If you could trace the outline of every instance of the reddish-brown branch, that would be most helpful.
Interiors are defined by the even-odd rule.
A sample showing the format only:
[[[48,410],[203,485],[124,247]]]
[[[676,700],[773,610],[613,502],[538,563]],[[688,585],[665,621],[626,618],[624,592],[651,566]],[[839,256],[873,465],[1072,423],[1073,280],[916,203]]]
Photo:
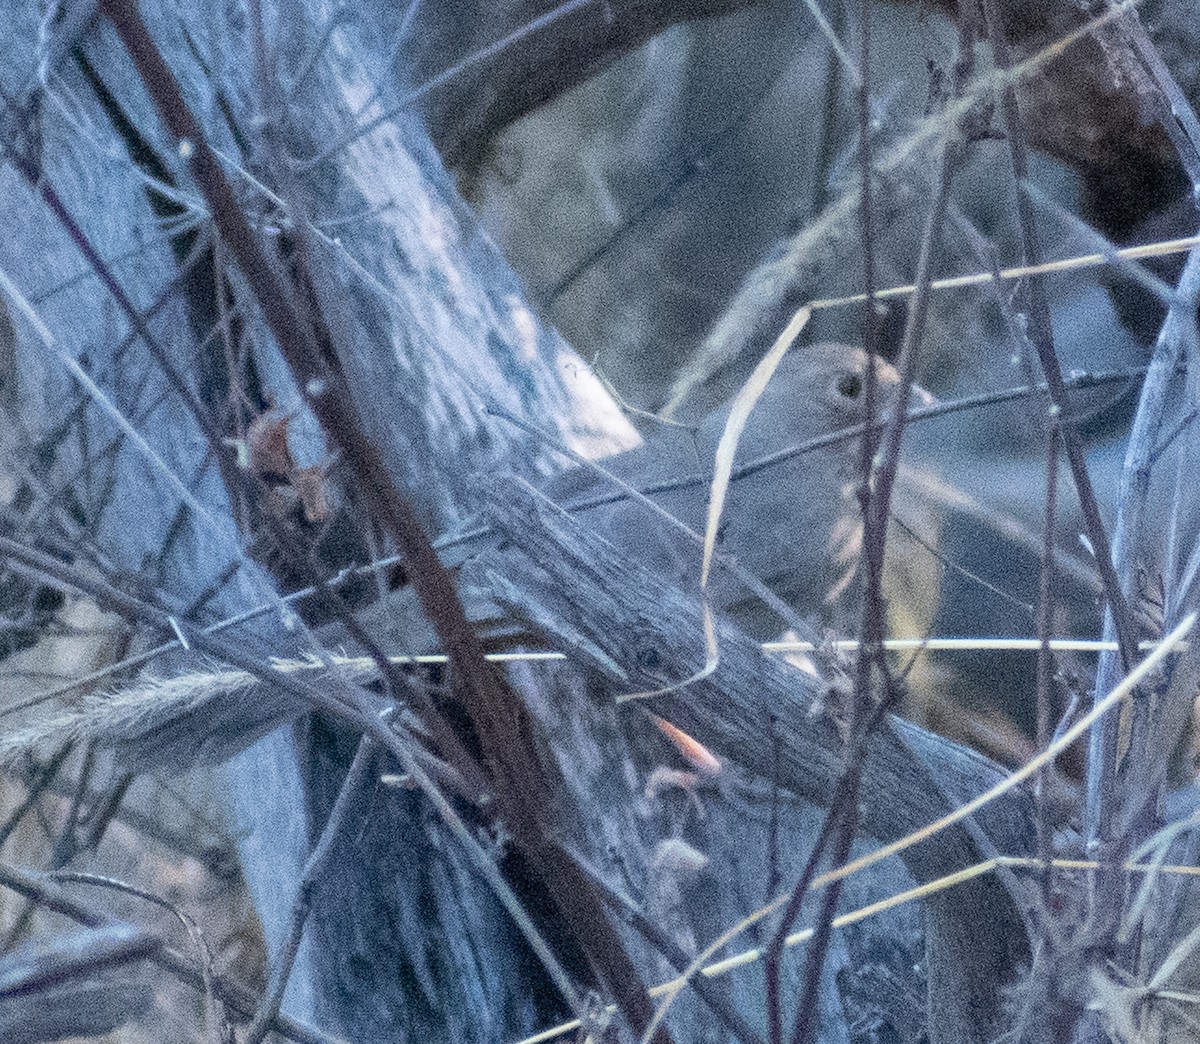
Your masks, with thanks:
[[[650,1021],[652,1011],[640,977],[609,921],[589,879],[552,840],[551,802],[561,791],[539,754],[533,722],[522,700],[484,657],[483,647],[469,624],[448,570],[443,566],[409,502],[401,495],[378,449],[365,432],[348,385],[334,358],[322,350],[317,333],[252,231],[225,176],[184,99],[177,82],[131,0],[102,0],[100,10],[111,20],[168,131],[172,135],[210,209],[214,225],[246,281],[310,409],[354,473],[371,514],[403,553],[413,588],[448,657],[451,682],[470,719],[501,818],[554,897],[560,913],[632,1025],[640,1033]],[[661,1028],[653,1040],[666,1044],[671,1037]]]

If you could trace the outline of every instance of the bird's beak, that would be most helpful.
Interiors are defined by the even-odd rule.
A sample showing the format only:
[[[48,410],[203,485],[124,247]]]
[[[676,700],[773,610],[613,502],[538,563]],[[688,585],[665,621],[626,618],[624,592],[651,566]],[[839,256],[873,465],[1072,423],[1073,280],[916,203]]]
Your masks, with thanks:
[[[938,405],[939,401],[933,394],[923,387],[914,383],[911,387],[908,399],[907,408],[910,410],[928,408]]]

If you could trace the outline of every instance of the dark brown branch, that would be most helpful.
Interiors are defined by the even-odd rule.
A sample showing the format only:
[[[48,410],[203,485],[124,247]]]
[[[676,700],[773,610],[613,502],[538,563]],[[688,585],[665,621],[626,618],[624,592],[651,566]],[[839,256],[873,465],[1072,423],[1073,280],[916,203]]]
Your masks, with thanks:
[[[113,24],[161,118],[188,163],[189,169],[208,205],[215,227],[246,281],[307,404],[354,474],[370,513],[403,553],[412,586],[448,657],[454,692],[470,721],[501,818],[550,891],[569,931],[587,951],[594,970],[610,991],[630,1023],[640,1034],[653,1013],[639,974],[604,912],[602,903],[589,879],[554,841],[553,801],[563,790],[539,752],[534,722],[520,697],[484,657],[482,645],[469,624],[448,570],[441,563],[410,502],[401,494],[378,449],[366,433],[338,360],[323,350],[316,329],[256,237],[167,64],[131,0],[101,0],[101,10]],[[652,1038],[660,1044],[671,1040],[664,1027]],[[458,764],[463,775],[472,776],[475,765]]]
[[[1073,428],[1062,429],[1063,444],[1083,515],[1087,535],[1095,552],[1095,558],[1125,664],[1132,664],[1136,657],[1136,632],[1124,590],[1114,568],[1110,543],[1099,509],[1084,457],[1081,440]],[[1010,85],[1001,92],[1001,109],[1005,123],[1016,186],[1017,213],[1026,264],[1037,266],[1042,260],[1040,239],[1028,189],[1029,165],[1022,120],[1015,91]],[[1069,408],[1064,380],[1054,341],[1048,301],[1042,276],[1031,276],[1029,282],[1030,339],[1037,353],[1051,401],[1064,416]],[[1006,69],[1012,64],[1007,45],[997,27],[998,19],[994,12],[994,0],[984,0],[990,37],[998,66]]]
[[[426,90],[420,102],[431,136],[448,164],[470,173],[479,162],[493,136],[504,127],[603,70],[620,57],[676,23],[727,14],[751,5],[752,0],[587,0],[562,3],[540,0],[517,0],[507,3],[483,3],[474,19],[437,13],[440,5],[429,5],[431,19],[419,12],[412,34],[416,51],[411,73],[414,81],[438,85]],[[452,22],[452,26],[429,26],[433,17]],[[445,75],[466,59],[471,63],[450,77]]]

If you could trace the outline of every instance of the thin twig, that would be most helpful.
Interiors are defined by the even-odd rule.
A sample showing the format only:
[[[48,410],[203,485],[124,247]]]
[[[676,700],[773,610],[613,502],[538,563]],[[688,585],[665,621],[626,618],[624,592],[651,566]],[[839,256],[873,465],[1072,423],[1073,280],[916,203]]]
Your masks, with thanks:
[[[881,514],[877,506],[876,474],[878,387],[876,365],[879,323],[874,296],[876,285],[874,221],[872,210],[874,176],[870,85],[871,75],[871,0],[861,0],[859,7],[860,77],[856,90],[860,185],[858,215],[860,223],[864,294],[864,346],[869,360],[862,393],[865,430],[861,440],[861,485],[858,493],[863,519],[861,562],[865,575],[859,652],[847,728],[850,741],[845,745],[839,789],[846,794],[842,809],[831,807],[827,815],[829,860],[835,867],[844,864],[858,828],[858,791],[861,781],[863,745],[866,736],[876,668],[887,671],[879,646],[885,629],[882,582],[887,510],[886,498]],[[839,879],[825,892],[807,957],[791,1035],[793,1044],[809,1041],[816,1021],[820,981],[843,882]],[[796,910],[808,883],[803,876],[793,897]],[[904,411],[898,407],[892,420],[899,423]],[[898,402],[905,403],[908,389],[903,387]]]
[[[1036,740],[1038,749],[1044,749],[1049,745],[1052,692],[1055,663],[1050,644],[1055,601],[1054,588],[1055,535],[1059,442],[1058,409],[1050,403],[1046,427],[1046,502],[1044,515],[1043,546],[1040,567],[1037,624],[1040,645],[1037,662],[1037,691]],[[1035,785],[1036,805],[1037,853],[1047,864],[1053,853],[1048,800],[1050,776],[1048,767],[1038,775]],[[1042,879],[1042,895],[1046,911],[1050,908],[1052,882],[1048,868]]]
[[[690,957],[675,941],[670,934],[661,928],[627,895],[613,887],[586,861],[577,855],[577,860],[596,885],[606,904],[657,949],[676,971],[682,971],[689,963]],[[692,981],[697,995],[709,1006],[713,1013],[735,1038],[743,1044],[761,1044],[762,1038],[746,1021],[726,996],[701,976]]]
[[[814,879],[820,862],[833,838],[835,827],[848,814],[847,801],[852,798],[852,773],[843,773],[838,782],[820,829],[799,878],[788,896],[786,904],[764,952],[765,999],[770,1044],[782,1044],[783,1038],[782,1012],[780,1001],[780,963],[782,952]],[[835,866],[840,865],[835,859],[830,862]]]
[[[335,852],[335,843],[345,825],[352,798],[360,793],[366,781],[377,745],[365,735],[360,741],[348,771],[317,843],[305,864],[292,909],[289,935],[275,961],[271,971],[270,983],[244,1039],[244,1044],[262,1044],[279,1012],[311,908],[313,893],[325,873],[331,853]]]
[[[213,1044],[220,1044],[223,1037],[221,1030],[225,1020],[217,1007],[218,1000],[214,983],[214,962],[212,952],[198,923],[175,904],[162,896],[124,881],[110,877],[77,871],[56,870],[46,876],[60,882],[84,884],[112,889],[148,901],[169,911],[183,926],[198,951],[208,1027]]]
[[[1118,511],[1112,548],[1123,584],[1131,588],[1143,553],[1150,508],[1149,489],[1153,465],[1159,454],[1159,437],[1167,406],[1174,392],[1174,372],[1181,359],[1189,364],[1188,380],[1195,382],[1196,374],[1190,371],[1200,357],[1200,339],[1196,324],[1197,301],[1200,297],[1200,248],[1190,254],[1156,344],[1129,437],[1118,497]],[[1104,746],[1099,749],[1095,734],[1089,754],[1097,757],[1094,769],[1089,758],[1087,838],[1091,844],[1110,839],[1114,829],[1133,830],[1129,840],[1136,845],[1154,828],[1152,822],[1132,823],[1129,817],[1135,808],[1153,806],[1151,767],[1162,755],[1151,739],[1155,734],[1148,703],[1136,700],[1129,709],[1129,747],[1119,764],[1116,728],[1102,731]],[[1097,694],[1106,691],[1119,675],[1115,656],[1103,653],[1097,667]],[[1177,614],[1186,603],[1175,596],[1170,605]],[[1169,616],[1163,623],[1168,629],[1175,620]]]
[[[1160,91],[1162,96],[1160,123],[1171,139],[1191,186],[1194,198],[1200,187],[1200,122],[1190,101],[1179,85],[1146,32],[1136,8],[1128,8],[1118,25],[1130,38],[1132,47],[1143,67]]]
[[[72,743],[63,743],[40,769],[36,780],[30,784],[26,796],[10,814],[8,818],[0,827],[0,846],[1,848],[45,790],[51,785],[74,746]]]
[[[6,863],[0,862],[0,886],[8,888],[45,908],[86,926],[95,927],[123,923],[74,900],[59,886],[44,876],[30,874]],[[173,949],[164,945],[149,958],[186,985],[200,993],[205,989],[204,977],[190,961]],[[249,988],[227,974],[213,979],[213,990],[231,1010],[246,1018],[250,1017],[256,1008],[255,995]],[[281,1014],[271,1028],[277,1033],[300,1044],[347,1044],[343,1040],[303,1025]]]
[[[644,226],[649,218],[667,209],[683,189],[715,168],[715,162],[734,133],[745,125],[775,88],[784,75],[786,65],[730,120],[702,141],[679,161],[678,167],[660,189],[644,201],[599,244],[576,261],[549,288],[534,295],[550,307],[584,275],[601,261],[620,243]]]
[[[861,756],[866,733],[881,720],[879,709],[896,699],[882,647],[886,624],[882,583],[892,490],[899,467],[906,413],[898,408],[886,419],[879,451],[870,438],[864,437],[863,490],[865,589],[860,653],[849,730],[854,740],[847,752],[847,798],[831,842],[831,857],[838,866],[848,858],[858,824],[857,793],[861,780]],[[916,288],[906,320],[898,367],[900,374],[899,402],[906,401],[914,383],[917,356],[928,313],[935,249],[950,199],[950,190],[961,153],[952,123],[942,143],[933,195],[923,231],[914,284]],[[874,311],[870,178],[869,119],[870,23],[867,1],[863,0],[861,15],[863,84],[859,88],[859,122],[863,137],[861,201],[868,345],[873,337]],[[841,890],[840,880],[826,892],[806,965],[806,979],[792,1035],[793,1044],[809,1040],[815,1017],[820,976]],[[970,74],[971,41],[962,36],[955,80],[956,97],[964,93]],[[874,671],[884,680],[885,696],[872,705]],[[865,409],[868,423],[874,418],[869,370]]]
[[[1109,539],[1101,517],[1078,433],[1069,427],[1062,430],[1063,443],[1082,511],[1087,535],[1092,545],[1124,662],[1132,664],[1136,647],[1136,631],[1128,608],[1126,594],[1115,571]],[[1001,106],[1016,185],[1017,218],[1026,262],[1034,266],[1040,262],[1042,254],[1036,220],[1028,190],[1029,176],[1028,154],[1015,89],[1007,79],[1001,91]],[[1028,284],[1030,322],[1029,335],[1037,352],[1051,401],[1064,414],[1068,408],[1066,389],[1055,347],[1048,302],[1042,278],[1032,277]],[[984,0],[985,22],[998,67],[1007,71],[1012,64],[996,10],[995,0]]]

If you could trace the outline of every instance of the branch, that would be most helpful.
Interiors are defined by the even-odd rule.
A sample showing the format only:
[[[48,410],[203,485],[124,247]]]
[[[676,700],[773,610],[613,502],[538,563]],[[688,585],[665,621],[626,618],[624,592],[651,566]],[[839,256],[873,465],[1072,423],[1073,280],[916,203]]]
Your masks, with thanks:
[[[432,137],[447,164],[470,173],[481,160],[492,138],[504,127],[604,70],[617,59],[676,23],[727,14],[751,5],[752,0],[571,0],[561,3],[538,0],[515,0],[507,4],[480,4],[476,38],[464,38],[463,26],[471,23],[457,12],[437,26],[418,14],[412,38],[419,41],[411,70],[423,95],[419,103]],[[471,45],[477,39],[481,45],[468,55],[461,44]],[[437,13],[442,5],[428,5],[427,10]]]
[[[836,687],[787,663],[763,656],[758,646],[730,624],[718,622],[720,660],[711,672],[697,677],[706,660],[702,604],[628,558],[586,525],[520,481],[491,490],[488,519],[505,544],[466,563],[459,574],[462,586],[485,590],[555,638],[557,643],[619,683],[629,698],[653,690],[654,713],[678,726],[727,759],[823,808],[831,806],[842,767],[843,739],[832,714],[813,710],[833,702]],[[864,743],[861,822],[865,834],[885,842],[899,839],[987,789],[1007,773],[976,753],[893,716]],[[1025,944],[1016,902],[992,879],[968,895],[961,892],[933,902],[936,963],[930,975],[944,976],[945,998],[991,998],[1012,973],[1012,961]],[[977,843],[967,828],[946,830],[905,851],[902,857],[915,879],[929,881],[992,855],[1033,853],[1033,805],[1026,791],[1016,790],[980,810],[975,827],[984,843]],[[976,1000],[960,1007],[970,1018],[991,1006]],[[777,759],[765,763],[769,735],[778,738]]]

